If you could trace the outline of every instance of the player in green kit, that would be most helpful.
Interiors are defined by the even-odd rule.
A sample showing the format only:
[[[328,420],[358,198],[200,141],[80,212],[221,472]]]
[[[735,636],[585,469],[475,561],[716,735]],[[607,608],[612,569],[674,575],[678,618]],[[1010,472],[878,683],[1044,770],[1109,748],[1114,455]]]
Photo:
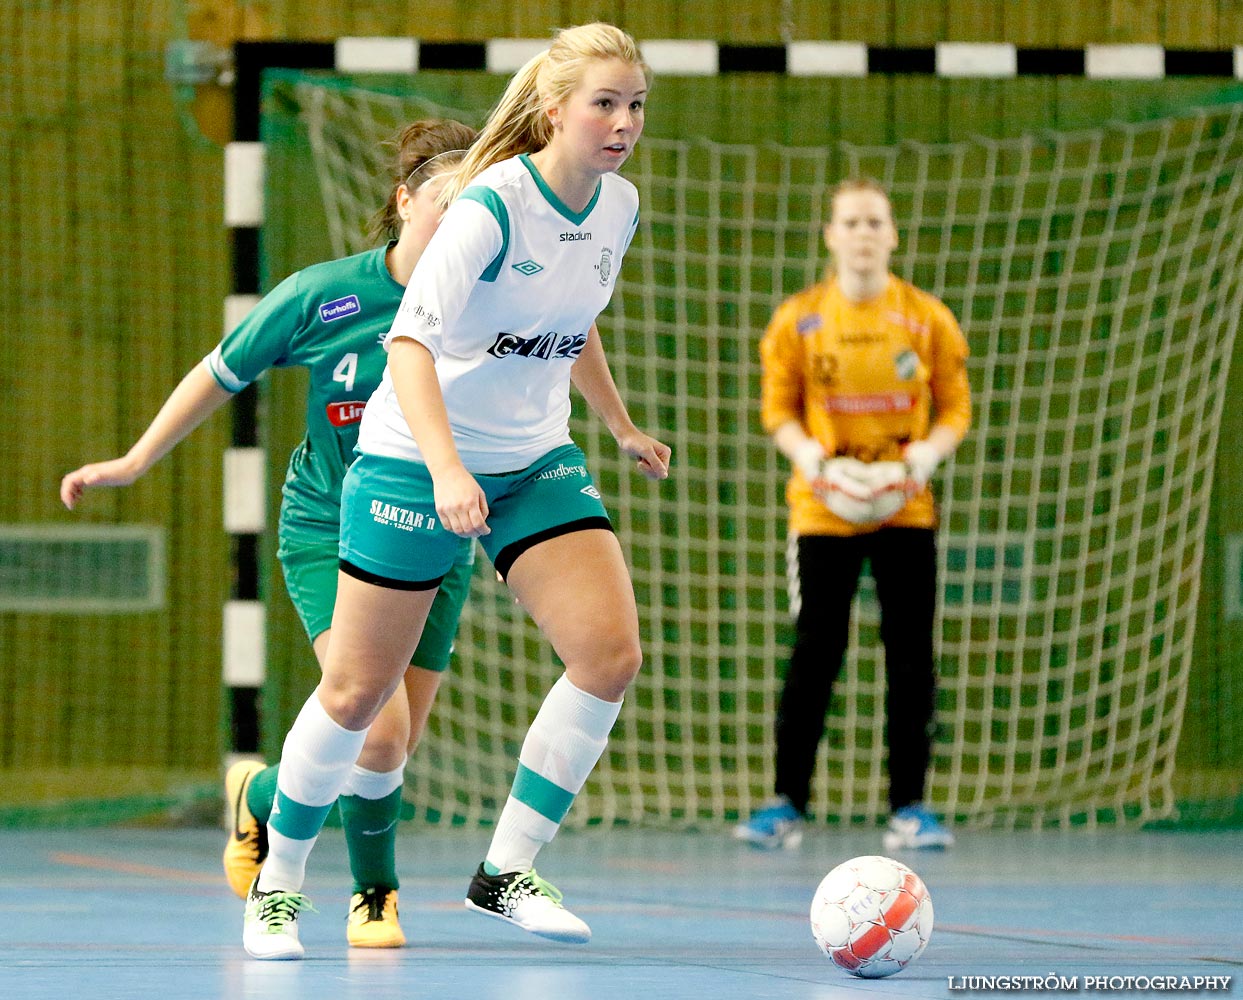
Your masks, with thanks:
[[[62,478],[61,499],[72,510],[88,487],[129,485],[135,481],[206,418],[270,367],[302,366],[309,370],[306,437],[292,453],[283,490],[278,551],[288,590],[322,666],[326,654],[337,587],[341,484],[352,460],[364,404],[381,381],[387,358],[381,344],[390,327],[413,269],[441,219],[436,197],[449,169],[475,137],[474,130],[455,121],[423,121],[409,125],[393,140],[397,151],[391,194],[375,221],[374,235],[388,237],[384,246],[337,261],[313,265],[284,279],[179,385],[126,456],[83,466]],[[426,629],[402,684],[382,709],[338,800],[355,883],[347,930],[348,942],[355,947],[400,947],[406,941],[398,920],[395,842],[405,764],[420,737],[449,654],[473,568],[473,540],[463,538],[450,573],[441,586]],[[244,898],[268,854],[266,826],[276,794],[278,768],[244,760],[226,774],[226,798],[232,824],[224,856],[225,875],[234,891]]]

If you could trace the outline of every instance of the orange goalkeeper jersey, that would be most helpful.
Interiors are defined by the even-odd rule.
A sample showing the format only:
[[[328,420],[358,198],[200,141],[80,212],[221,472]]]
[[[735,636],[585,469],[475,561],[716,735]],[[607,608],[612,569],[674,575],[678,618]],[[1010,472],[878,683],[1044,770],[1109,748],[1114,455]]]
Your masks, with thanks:
[[[789,298],[777,309],[761,341],[762,380],[761,419],[768,434],[789,420],[795,420],[833,456],[849,456],[868,462],[901,459],[905,444],[925,438],[934,422],[964,435],[971,423],[970,391],[966,373],[967,343],[953,314],[939,299],[892,275],[885,290],[876,299],[859,304],[846,299],[833,276]],[[815,497],[808,483],[796,469],[787,486],[791,530],[797,534],[848,535],[874,530],[876,525],[855,525],[834,515]],[[926,488],[886,522],[886,526],[933,527],[937,521],[931,489]]]

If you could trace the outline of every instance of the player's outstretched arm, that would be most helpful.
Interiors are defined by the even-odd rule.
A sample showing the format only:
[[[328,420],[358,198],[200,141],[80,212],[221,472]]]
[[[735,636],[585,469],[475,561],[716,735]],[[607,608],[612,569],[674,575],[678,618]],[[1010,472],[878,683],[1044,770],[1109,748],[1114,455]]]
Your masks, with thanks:
[[[603,421],[615,438],[621,451],[635,459],[641,472],[648,478],[658,480],[668,478],[672,450],[666,445],[641,431],[634,425],[618,392],[606,359],[598,329],[593,322],[589,330],[587,343],[572,368],[571,375],[572,381],[593,411]]]
[[[219,385],[204,364],[198,364],[187,374],[166,401],[144,433],[124,456],[105,461],[88,464],[65,475],[60,485],[60,498],[67,508],[73,510],[87,488],[99,486],[126,486],[135,481],[233,395]]]

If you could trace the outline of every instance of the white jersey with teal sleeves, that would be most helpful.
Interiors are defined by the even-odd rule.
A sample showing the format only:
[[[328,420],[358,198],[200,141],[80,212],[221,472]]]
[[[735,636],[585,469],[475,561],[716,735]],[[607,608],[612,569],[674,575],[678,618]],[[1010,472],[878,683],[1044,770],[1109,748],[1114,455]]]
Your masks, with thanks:
[[[604,175],[585,210],[573,213],[547,185],[532,162],[524,154],[485,169],[450,207],[415,269],[385,344],[403,336],[424,345],[432,354],[458,453],[469,471],[488,474],[521,470],[557,446],[569,443],[570,369],[586,343],[589,328],[610,300],[622,258],[638,226],[638,193],[632,184],[614,173]],[[360,451],[422,462],[386,372],[364,414],[359,441]]]
[[[286,495],[295,494],[307,515],[336,520],[344,474],[353,457],[363,406],[381,379],[386,356],[381,346],[405,290],[387,271],[387,245],[343,259],[313,265],[291,275],[268,294],[204,361],[218,383],[227,390],[238,393],[270,367],[302,366],[309,370],[306,437],[291,456],[285,487]]]

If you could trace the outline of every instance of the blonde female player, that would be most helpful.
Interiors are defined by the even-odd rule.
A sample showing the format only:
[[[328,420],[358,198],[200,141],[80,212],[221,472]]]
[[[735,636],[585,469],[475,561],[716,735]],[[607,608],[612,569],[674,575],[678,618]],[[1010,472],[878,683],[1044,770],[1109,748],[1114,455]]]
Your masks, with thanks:
[[[534,872],[534,857],[551,838],[601,754],[641,657],[635,600],[626,564],[584,460],[568,433],[570,377],[644,475],[657,480],[668,475],[669,448],[635,428],[614,386],[594,320],[611,296],[618,269],[636,228],[638,203],[635,187],[615,174],[641,135],[649,74],[633,39],[611,25],[593,24],[565,30],[517,73],[445,192],[446,218],[417,267],[388,338],[389,367],[364,416],[358,451],[343,490],[341,574],[324,676],[287,736],[269,833],[270,855],[247,901],[243,944],[255,958],[300,958],[297,924],[306,857],[368,731],[421,636],[425,618],[462,538],[478,537],[500,575],[549,640],[566,667],[539,709],[521,749],[516,778],[487,853],[469,885],[466,906],[554,940],[581,942],[590,938],[588,926],[562,906],[559,893]]]
[[[375,219],[374,236],[388,238],[385,245],[355,256],[306,268],[280,283],[206,359],[188,373],[137,443],[123,457],[88,465],[64,476],[60,492],[65,505],[73,509],[88,487],[129,485],[216,410],[270,367],[300,365],[309,369],[306,436],[291,457],[283,491],[278,554],[291,598],[322,666],[328,645],[336,586],[341,484],[354,453],[362,405],[380,381],[385,359],[379,342],[391,324],[412,271],[443,214],[435,198],[444,176],[475,137],[475,130],[452,120],[413,122],[393,139],[396,152],[390,197]],[[473,542],[464,541],[440,590],[421,641],[403,670],[404,692],[388,699],[349,773],[338,800],[355,884],[347,924],[347,940],[354,947],[398,947],[406,942],[398,919],[395,844],[405,762],[420,738],[449,655],[473,567]],[[267,855],[267,824],[278,784],[278,769],[247,761],[232,766],[225,778],[231,829],[223,857],[226,877],[237,895],[245,897]]]
[[[781,304],[762,339],[762,423],[795,470],[786,489],[795,556],[787,570],[800,597],[795,640],[776,717],[776,796],[735,829],[739,838],[765,848],[797,846],[832,688],[847,648],[852,601],[865,558],[876,583],[885,656],[890,820],[883,839],[885,850],[949,847],[954,838],[923,802],[934,711],[935,674],[933,636],[936,595],[935,507],[928,483],[936,468],[955,450],[971,423],[970,392],[966,370],[967,344],[952,313],[942,302],[891,274],[888,262],[899,240],[887,192],[873,181],[858,179],[843,182],[830,195],[830,220],[823,233],[835,268],[824,280]],[[834,466],[849,463],[904,463],[906,502],[880,519],[846,517],[825,489]]]

